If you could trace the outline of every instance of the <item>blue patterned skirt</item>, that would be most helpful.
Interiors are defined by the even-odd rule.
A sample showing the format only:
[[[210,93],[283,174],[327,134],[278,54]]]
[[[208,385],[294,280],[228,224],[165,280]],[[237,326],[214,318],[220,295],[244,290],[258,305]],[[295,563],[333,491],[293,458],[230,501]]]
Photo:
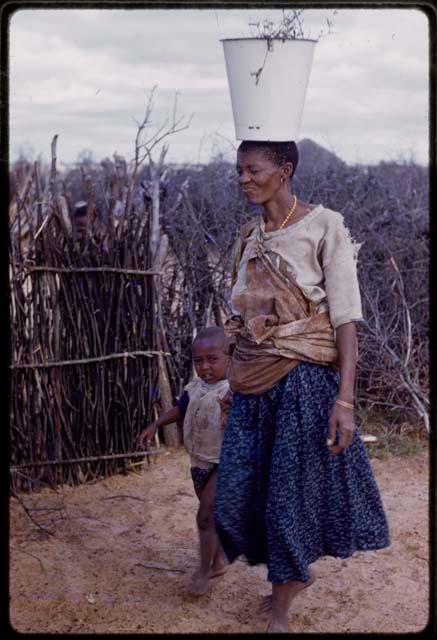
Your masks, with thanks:
[[[339,375],[332,367],[302,362],[270,390],[260,395],[235,394],[232,408],[225,431],[218,471],[215,508],[216,527],[223,549],[231,563],[242,554],[251,565],[262,563],[268,566],[268,581],[281,584],[294,580],[305,581],[309,579],[308,566],[323,555],[347,558],[357,550],[376,550],[390,545],[388,527],[380,496],[365,449],[357,428],[351,446],[336,456],[330,454],[326,444],[329,416],[338,393]]]

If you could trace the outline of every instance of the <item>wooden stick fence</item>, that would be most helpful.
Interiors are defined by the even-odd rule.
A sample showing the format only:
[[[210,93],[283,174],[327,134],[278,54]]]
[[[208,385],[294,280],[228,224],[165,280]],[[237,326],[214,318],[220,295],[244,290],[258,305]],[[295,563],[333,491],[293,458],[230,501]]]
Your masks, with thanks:
[[[131,458],[142,457],[153,455],[161,455],[163,452],[159,450],[153,450],[151,451],[133,452],[121,454],[112,454],[97,456],[84,457],[66,460],[53,460],[30,462],[18,465],[14,465],[9,468],[11,472],[26,468],[32,468],[55,465],[61,465],[104,460],[111,460]]]
[[[117,268],[107,267],[85,267],[77,268],[71,267],[67,268],[63,267],[39,266],[29,265],[25,263],[22,265],[18,265],[28,272],[42,272],[65,273],[115,273],[127,275],[150,276],[159,276],[164,275],[162,271]]]
[[[10,369],[28,369],[43,368],[67,366],[100,362],[118,358],[135,358],[139,356],[151,357],[156,356],[170,356],[171,354],[167,352],[157,351],[134,351],[132,352],[126,352],[109,354],[104,356],[64,361],[52,362],[15,363],[17,364],[8,365]]]
[[[132,192],[134,181],[127,174],[125,161],[116,155],[114,169],[105,169],[96,183],[83,171],[89,222],[85,238],[77,238],[74,221],[70,219],[72,197],[64,181],[57,182],[55,142],[51,170],[46,176],[37,163],[21,170],[10,211],[11,355],[11,453],[14,466],[34,461],[94,458],[77,464],[34,467],[27,478],[17,470],[12,484],[17,488],[29,488],[40,483],[78,482],[117,471],[122,461],[102,459],[112,450],[121,455],[133,449],[139,430],[159,413],[164,402],[179,395],[192,370],[190,347],[194,331],[201,326],[221,323],[221,311],[228,309],[230,249],[241,225],[253,215],[238,200],[233,166],[214,163],[180,182],[176,171],[168,184],[182,195],[176,207],[162,207],[161,218],[171,250],[166,260],[151,261],[151,222],[144,198]],[[366,172],[322,166],[314,183],[314,160],[300,166],[296,187],[304,200],[321,202],[339,211],[349,211],[347,223],[363,242],[359,264],[366,324],[358,325],[360,344],[358,391],[367,407],[379,406],[396,410],[393,415],[411,414],[411,398],[427,410],[429,385],[428,346],[428,175],[426,169],[415,166],[382,167]],[[104,229],[95,214],[95,207],[105,214]],[[404,365],[393,368],[393,353]],[[337,191],[332,191],[332,175],[336,176]],[[394,274],[391,256],[399,267]],[[223,176],[230,187],[223,191]],[[376,363],[374,353],[384,354]]]
[[[103,231],[96,222],[83,239],[76,239],[73,222],[65,219],[53,179],[45,185],[36,171],[20,203],[21,213],[12,221],[10,240],[11,344],[11,479],[12,489],[31,490],[34,485],[74,484],[114,473],[126,468],[125,459],[145,456],[148,461],[154,453],[131,453],[136,447],[139,432],[153,419],[159,404],[159,372],[162,355],[169,359],[169,352],[157,345],[154,333],[156,310],[154,283],[163,271],[152,268],[149,252],[148,212],[143,208],[121,216],[116,223],[111,215]]]

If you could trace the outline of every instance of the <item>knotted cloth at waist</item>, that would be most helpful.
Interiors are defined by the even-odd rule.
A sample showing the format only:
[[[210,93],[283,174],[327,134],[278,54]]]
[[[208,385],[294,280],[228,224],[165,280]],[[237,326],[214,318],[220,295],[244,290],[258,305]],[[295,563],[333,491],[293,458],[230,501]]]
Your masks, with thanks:
[[[274,316],[259,316],[249,321],[246,327],[241,317],[233,316],[226,321],[225,330],[230,339],[232,357],[228,373],[229,384],[232,391],[247,394],[260,394],[272,388],[277,382],[302,361],[324,364],[334,364],[337,360],[337,352],[333,329],[327,312],[305,317],[285,324],[273,324],[278,319]]]

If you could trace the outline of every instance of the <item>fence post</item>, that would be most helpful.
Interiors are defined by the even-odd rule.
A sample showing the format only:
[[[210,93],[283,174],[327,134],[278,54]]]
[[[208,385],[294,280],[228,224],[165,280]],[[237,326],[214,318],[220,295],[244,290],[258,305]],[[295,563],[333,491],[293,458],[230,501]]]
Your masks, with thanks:
[[[161,354],[159,357],[159,384],[161,404],[161,408],[163,412],[169,410],[173,405],[173,400],[168,375],[167,365],[164,358]],[[177,424],[171,424],[163,427],[163,433],[165,444],[170,447],[178,447],[180,444],[179,432]]]

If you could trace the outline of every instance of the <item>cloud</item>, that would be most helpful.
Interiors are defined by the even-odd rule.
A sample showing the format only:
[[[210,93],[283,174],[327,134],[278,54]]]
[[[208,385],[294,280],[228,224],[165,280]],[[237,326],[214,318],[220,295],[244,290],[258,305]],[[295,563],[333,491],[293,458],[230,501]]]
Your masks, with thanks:
[[[220,38],[250,36],[249,22],[282,15],[280,10],[225,10],[203,9],[181,10],[149,9],[137,10],[27,9],[16,12],[10,21],[10,123],[11,157],[22,147],[29,146],[47,155],[53,133],[59,133],[63,159],[72,161],[85,146],[94,150],[96,157],[111,155],[116,148],[130,153],[135,135],[134,118],[141,119],[151,86],[158,84],[152,117],[157,125],[171,115],[175,93],[179,92],[178,104],[180,114],[195,114],[189,129],[171,137],[169,157],[181,161],[207,160],[212,150],[233,148],[225,138],[235,141],[230,101]],[[405,148],[406,140],[415,149],[419,162],[426,162],[428,149],[428,24],[426,15],[418,10],[403,9],[338,10],[334,17],[332,10],[305,10],[304,29],[315,38],[330,16],[333,20],[333,32],[321,38],[316,47],[302,123],[301,137],[334,141],[346,160],[354,161],[357,143],[363,156],[373,163]]]

